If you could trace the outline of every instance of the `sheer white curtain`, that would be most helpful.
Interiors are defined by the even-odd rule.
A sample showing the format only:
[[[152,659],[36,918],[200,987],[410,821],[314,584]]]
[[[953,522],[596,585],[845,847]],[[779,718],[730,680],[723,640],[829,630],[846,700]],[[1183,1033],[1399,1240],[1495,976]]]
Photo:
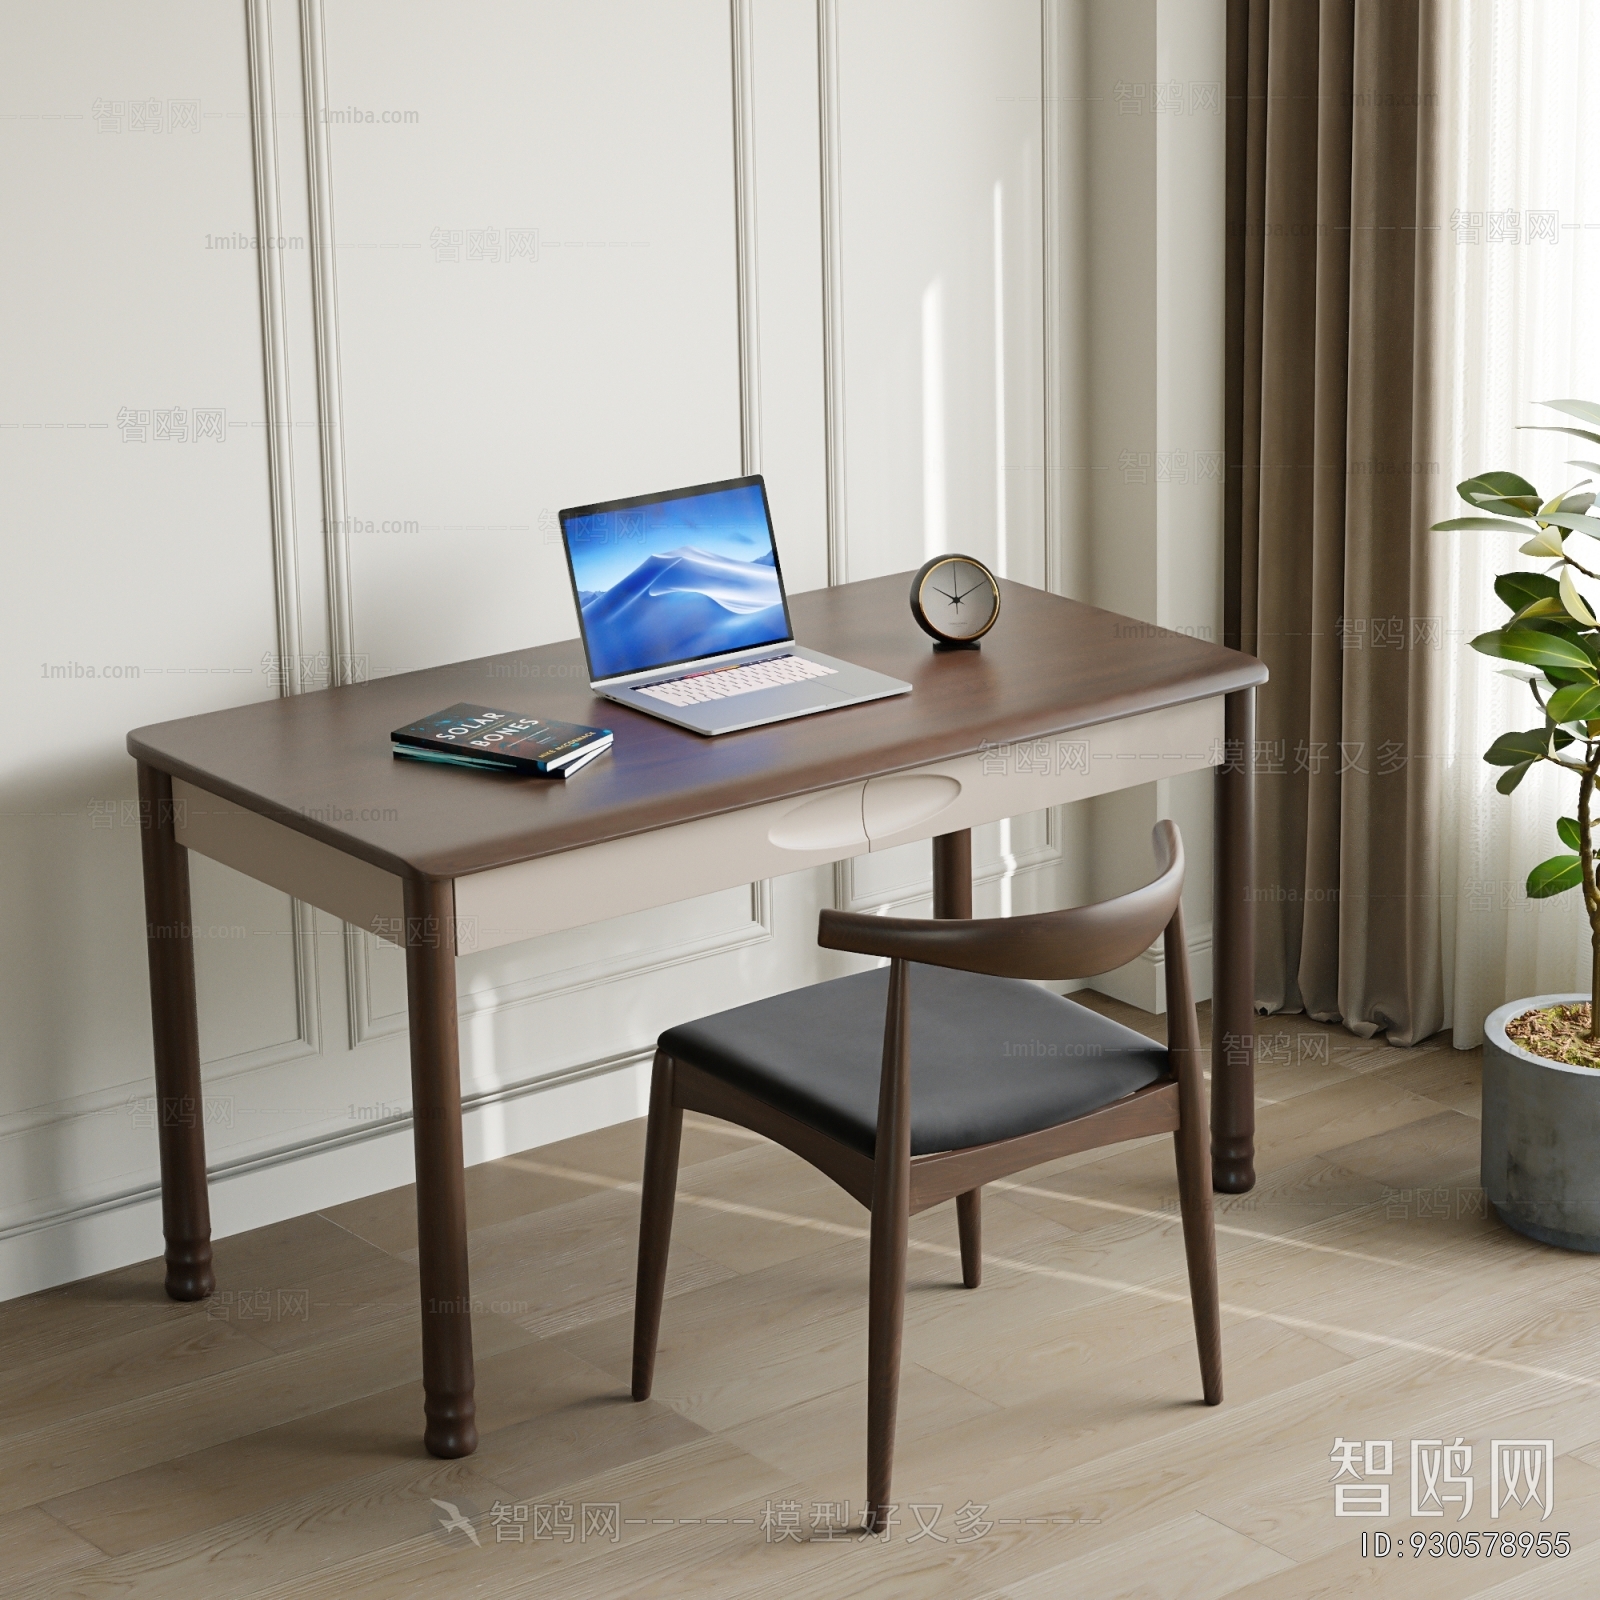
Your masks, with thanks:
[[[1463,515],[1452,486],[1472,472],[1514,469],[1549,496],[1589,474],[1563,463],[1575,457],[1600,461],[1600,447],[1562,434],[1519,432],[1516,425],[1572,422],[1534,402],[1574,397],[1600,401],[1600,5],[1594,0],[1441,0],[1441,219],[1438,373],[1447,390],[1439,409],[1437,516]],[[1529,565],[1512,535],[1439,533],[1446,612],[1441,630],[1447,747],[1441,787],[1441,890],[1445,1015],[1457,1047],[1478,1043],[1485,1014],[1509,998],[1589,988],[1588,931],[1577,893],[1529,902],[1522,889],[1529,868],[1560,849],[1554,821],[1575,809],[1575,781],[1537,769],[1510,798],[1499,795],[1481,753],[1499,732],[1539,724],[1527,689],[1494,671],[1494,662],[1467,649],[1467,641],[1505,619],[1491,586],[1495,573]]]

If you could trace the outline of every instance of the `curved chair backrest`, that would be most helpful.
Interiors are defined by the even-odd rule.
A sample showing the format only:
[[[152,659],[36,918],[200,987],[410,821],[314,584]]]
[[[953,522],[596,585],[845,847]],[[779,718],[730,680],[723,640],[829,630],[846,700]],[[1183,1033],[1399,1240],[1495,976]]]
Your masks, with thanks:
[[[820,914],[819,941],[821,947],[1015,978],[1058,980],[1095,976],[1122,966],[1144,952],[1165,929],[1179,907],[1184,877],[1184,854],[1180,832],[1171,820],[1162,820],[1151,835],[1160,874],[1150,884],[1114,899],[1081,907],[1023,916],[967,920],[890,918],[824,909]]]

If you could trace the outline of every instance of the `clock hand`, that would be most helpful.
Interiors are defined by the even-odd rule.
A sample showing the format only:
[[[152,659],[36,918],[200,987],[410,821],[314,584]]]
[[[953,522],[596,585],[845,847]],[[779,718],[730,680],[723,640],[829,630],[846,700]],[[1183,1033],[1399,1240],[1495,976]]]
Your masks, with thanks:
[[[936,592],[948,600],[953,604],[959,605],[961,596],[955,595],[939,589],[935,586]]]

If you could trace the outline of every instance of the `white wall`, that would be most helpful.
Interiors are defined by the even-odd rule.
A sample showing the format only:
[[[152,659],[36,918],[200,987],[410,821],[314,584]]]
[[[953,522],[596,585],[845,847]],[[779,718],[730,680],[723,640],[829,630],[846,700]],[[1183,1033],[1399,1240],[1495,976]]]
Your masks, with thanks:
[[[1221,0],[1089,0],[1075,11],[1069,36],[1082,97],[1071,127],[1081,186],[1080,233],[1070,263],[1078,289],[1081,408],[1075,439],[1080,470],[1069,476],[1083,518],[1068,535],[1068,591],[1135,619],[1221,642],[1222,536],[1225,7]],[[1149,832],[1158,818],[1172,817],[1183,831],[1189,868],[1185,908],[1197,994],[1210,995],[1211,776],[1203,772],[1106,797],[1084,806],[1091,898],[1129,890],[1149,871]],[[1164,1009],[1160,946],[1125,969],[1097,981],[1097,987],[1151,1011]]]
[[[160,1251],[137,829],[127,728],[254,699],[344,673],[370,677],[576,632],[553,514],[562,505],[760,469],[768,475],[786,572],[797,589],[908,568],[938,548],[969,549],[1011,574],[1171,624],[1215,625],[1216,496],[1206,486],[1123,494],[1113,463],[1127,440],[1220,449],[1220,122],[1106,116],[1107,75],[1221,80],[1221,3],[1085,0],[265,0],[63,0],[5,12],[0,41],[7,318],[0,364],[6,619],[0,653],[17,718],[0,758],[4,1051],[0,1080],[0,1297]],[[650,1041],[674,1020],[839,971],[813,944],[822,904],[926,906],[928,851],[920,847],[716,895],[462,961],[463,1087],[476,1160],[640,1113]],[[209,862],[193,861],[213,1211],[221,1234],[406,1180],[411,1170],[402,968],[395,952]],[[1175,786],[1109,807],[1018,818],[977,838],[980,913],[1065,904],[1097,888],[1083,864],[1160,813],[1181,814],[1201,858],[1206,797]],[[1116,868],[1131,883],[1145,863],[1141,836]],[[534,682],[505,695],[537,707]]]

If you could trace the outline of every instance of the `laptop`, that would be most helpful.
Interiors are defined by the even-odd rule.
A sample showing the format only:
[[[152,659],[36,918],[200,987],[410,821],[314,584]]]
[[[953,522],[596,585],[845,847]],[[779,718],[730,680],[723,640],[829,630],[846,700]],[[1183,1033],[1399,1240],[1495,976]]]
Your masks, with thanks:
[[[564,510],[558,514],[594,693],[703,735],[718,735],[910,692],[910,684],[798,645],[794,639],[763,478],[754,476]]]

